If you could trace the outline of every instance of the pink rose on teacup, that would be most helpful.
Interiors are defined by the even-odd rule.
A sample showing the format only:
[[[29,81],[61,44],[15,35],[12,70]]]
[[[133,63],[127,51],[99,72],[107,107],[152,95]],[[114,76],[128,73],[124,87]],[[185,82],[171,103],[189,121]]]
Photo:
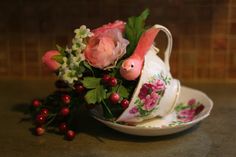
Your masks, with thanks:
[[[60,64],[52,58],[55,56],[60,55],[60,53],[58,51],[54,50],[49,50],[51,51],[47,51],[42,58],[42,62],[47,66],[49,70],[53,72],[57,70],[60,66]]]
[[[125,26],[124,22],[120,21],[115,21],[114,23],[110,23],[94,30],[92,31],[94,35],[89,39],[87,46],[84,52],[85,57],[91,66],[101,69],[107,69],[116,65],[117,60],[121,58],[126,52],[126,48],[129,43],[130,42],[122,37],[122,33],[124,30]]]

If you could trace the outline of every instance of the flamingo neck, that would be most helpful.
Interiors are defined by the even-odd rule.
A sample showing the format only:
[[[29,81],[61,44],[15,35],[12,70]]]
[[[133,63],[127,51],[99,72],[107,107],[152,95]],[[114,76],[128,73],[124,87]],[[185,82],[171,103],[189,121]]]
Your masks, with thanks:
[[[135,57],[142,59],[144,59],[144,57],[152,45],[159,31],[160,30],[154,27],[151,27],[151,28],[144,32],[141,36],[132,56]]]

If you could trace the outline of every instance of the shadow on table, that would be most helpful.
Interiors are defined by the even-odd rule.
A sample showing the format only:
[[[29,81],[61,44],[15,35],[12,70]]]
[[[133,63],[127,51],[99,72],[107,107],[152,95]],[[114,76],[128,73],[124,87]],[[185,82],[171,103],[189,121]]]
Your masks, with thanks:
[[[22,117],[20,119],[19,117],[19,122],[30,121],[31,121],[31,117],[29,113],[30,113],[29,106],[29,104],[25,103],[21,103],[19,104],[13,105],[13,108],[12,106],[11,111],[18,112],[22,113]]]
[[[179,138],[194,131],[198,129],[199,125],[195,125],[195,126],[187,130],[177,133],[169,135],[159,136],[150,136],[152,137],[139,136],[131,135],[119,132],[112,129],[106,126],[89,116],[89,110],[88,112],[87,110],[83,108],[77,113],[78,115],[73,122],[76,127],[75,128],[79,135],[81,133],[87,134],[95,138],[100,142],[104,142],[103,139],[108,139],[120,141],[144,142],[169,140],[175,138]],[[15,112],[21,112],[23,117],[19,118],[19,122],[26,122],[31,123],[31,117],[26,113],[29,113],[29,104],[23,103],[21,104],[17,104],[12,107],[11,110]],[[49,133],[58,134],[58,132],[53,129],[48,131]],[[28,130],[33,134],[34,134],[33,129],[33,124],[32,127]]]
[[[89,116],[88,117],[89,113],[86,114],[82,113],[85,115],[80,115],[80,117],[78,117],[78,131],[89,135],[92,136],[101,142],[103,142],[103,138],[105,138],[113,140],[124,141],[141,142],[160,141],[165,140],[169,140],[175,138],[179,138],[196,130],[197,128],[198,130],[199,125],[195,125],[195,126],[187,130],[177,133],[169,135],[159,136],[149,136],[151,137],[139,136],[131,135],[119,132],[112,129],[108,127]]]
[[[28,113],[29,111],[29,104],[25,103],[22,103],[18,104],[12,105],[14,106],[10,109],[15,112],[20,112],[24,114]]]

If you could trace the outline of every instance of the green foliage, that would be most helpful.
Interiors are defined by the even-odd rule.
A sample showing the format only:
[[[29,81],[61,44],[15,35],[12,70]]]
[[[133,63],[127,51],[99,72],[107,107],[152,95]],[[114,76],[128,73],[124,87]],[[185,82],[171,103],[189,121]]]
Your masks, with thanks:
[[[181,103],[175,107],[175,111],[178,112],[187,108],[189,108],[189,106],[183,103]]]
[[[120,75],[119,70],[121,65],[123,61],[122,59],[118,61],[116,67],[109,69],[105,72],[114,77],[118,80],[118,84],[115,88],[101,83],[101,78],[104,73],[104,70],[99,69],[91,66],[86,60],[84,60],[77,55],[83,51],[85,47],[80,46],[85,46],[86,42],[79,43],[74,40],[73,44],[79,49],[74,50],[73,45],[71,49],[66,47],[62,47],[56,44],[57,50],[61,53],[53,57],[54,60],[63,65],[58,72],[58,76],[66,82],[72,87],[79,80],[87,90],[86,94],[83,98],[83,102],[85,102],[88,104],[101,104],[103,108],[104,112],[104,117],[111,119],[117,114],[117,111],[122,112],[123,108],[119,105],[113,106],[109,104],[109,97],[112,92],[116,92],[120,95],[121,99],[124,98],[129,99],[133,92],[138,82],[136,81],[125,81]],[[127,22],[125,30],[125,37],[129,40],[130,44],[127,48],[127,52],[123,59],[131,55],[133,52],[142,34],[145,30],[145,21],[149,14],[149,9],[145,9],[139,16],[135,17],[130,17]],[[86,28],[81,28],[77,34],[80,37],[84,36],[87,30]],[[60,100],[60,98],[56,96],[55,100]],[[74,97],[77,97],[77,95],[70,95]],[[90,36],[85,36],[84,39]],[[66,57],[66,63],[65,61],[64,57]],[[142,114],[147,114],[146,112]],[[77,57],[78,59],[74,58]]]
[[[117,91],[121,97],[126,98],[128,98],[129,94],[126,88],[122,85],[121,84],[118,88],[118,91]]]
[[[164,81],[166,85],[170,84],[171,78],[172,77],[166,76],[161,72],[161,73],[157,75],[158,77],[159,78]]]
[[[134,49],[135,49],[140,37],[145,30],[145,21],[147,18],[149,14],[149,9],[145,9],[141,14],[140,16],[136,17],[132,17],[128,18],[128,21],[125,28],[125,35],[126,37],[129,41],[130,42],[128,48],[127,46],[127,50],[126,57],[130,56],[133,53]]]
[[[84,79],[80,82],[82,82],[85,88],[90,89],[96,88],[96,87],[100,85],[101,78],[89,77],[84,77]]]
[[[153,111],[158,109],[159,108],[154,108],[151,110],[150,111],[146,110],[143,109],[143,105],[141,101],[139,100],[137,101],[136,99],[137,104],[136,102],[137,106],[137,107],[141,117],[147,116],[151,114],[152,111],[153,113]]]
[[[63,64],[63,56],[61,55],[56,55],[52,57],[52,59],[61,64]]]
[[[87,68],[94,76],[94,72],[91,66],[89,65],[87,61],[83,61],[83,64],[85,68]]]
[[[85,99],[88,104],[92,104],[101,103],[102,100],[106,98],[106,93],[104,87],[100,85],[97,86],[97,87],[87,92],[86,96],[85,94]]]
[[[83,84],[85,88],[90,89],[92,89],[88,91],[85,96],[85,99],[88,104],[92,104],[101,103],[106,97],[106,90],[103,86],[103,85],[100,84],[101,79],[100,78],[90,77],[85,77],[84,80],[81,81]]]
[[[117,87],[112,87],[111,91],[108,93],[107,94],[107,99],[109,97],[111,93],[115,92],[119,94],[122,98],[128,98],[129,97],[129,93],[127,89],[121,84],[119,85],[115,86]]]
[[[75,76],[82,77],[84,72],[86,69],[83,64],[82,65],[80,61],[79,66],[75,66],[74,69],[76,71]]]
[[[105,101],[102,101],[102,106],[104,114],[104,116],[105,118],[110,119],[114,118],[114,116],[111,110],[107,105]]]
[[[62,46],[56,45],[57,48],[61,55],[64,56],[66,55],[65,50],[65,48],[60,47]]]

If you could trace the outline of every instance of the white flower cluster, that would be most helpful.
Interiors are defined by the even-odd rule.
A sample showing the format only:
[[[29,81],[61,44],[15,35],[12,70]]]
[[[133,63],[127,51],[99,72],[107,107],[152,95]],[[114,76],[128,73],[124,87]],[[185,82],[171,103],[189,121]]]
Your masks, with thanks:
[[[91,30],[85,27],[87,26],[83,25],[81,26],[80,27],[80,28],[74,30],[75,35],[76,34],[73,40],[72,41],[72,50],[77,52],[80,53],[86,48],[86,43],[85,39],[88,37],[90,37],[94,34],[93,33],[89,31]]]
[[[80,76],[81,78],[81,75],[78,70],[79,70],[79,66],[81,61],[82,61],[80,57],[78,56],[74,56],[73,54],[69,54],[69,57],[63,57],[63,64],[62,64],[60,69],[59,72],[59,77],[65,81],[70,85],[73,86],[75,80],[76,82]]]
[[[66,54],[67,55],[63,57],[63,63],[60,68],[58,76],[65,81],[73,88],[74,82],[78,80],[78,78],[82,77],[83,68],[80,65],[80,64],[84,59],[83,51],[86,47],[86,38],[90,37],[93,35],[88,28],[87,29],[85,25],[82,25],[82,26],[74,31],[76,34],[73,40],[72,41],[72,49],[66,48],[65,50]]]

